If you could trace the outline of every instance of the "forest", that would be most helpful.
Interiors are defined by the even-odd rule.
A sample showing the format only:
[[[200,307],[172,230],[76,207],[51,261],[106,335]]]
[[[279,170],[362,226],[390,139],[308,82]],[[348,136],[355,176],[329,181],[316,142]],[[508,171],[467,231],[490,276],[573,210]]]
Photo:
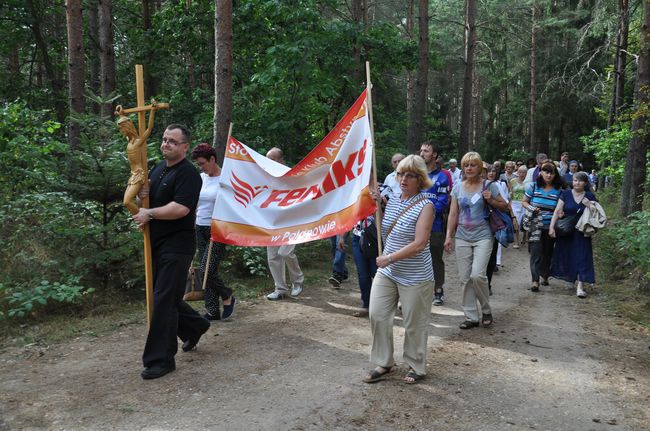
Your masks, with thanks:
[[[193,143],[210,142],[222,156],[230,122],[236,138],[262,153],[274,146],[282,147],[289,163],[297,163],[323,138],[366,86],[366,61],[370,66],[378,171],[381,178],[391,171],[390,156],[395,152],[413,153],[428,138],[440,145],[444,159],[458,158],[470,150],[478,151],[485,160],[526,160],[543,151],[556,161],[565,150],[588,171],[597,170],[602,181],[599,196],[607,208],[610,224],[596,243],[601,267],[612,283],[625,278],[630,290],[647,293],[650,282],[650,216],[645,195],[648,185],[648,92],[650,88],[650,3],[645,0],[247,0],[4,0],[0,6],[0,221],[0,321],[24,321],[39,315],[65,312],[102,297],[143,295],[142,241],[121,202],[129,171],[124,137],[116,129],[114,113],[116,105],[135,105],[135,64],[144,66],[145,97],[172,105],[158,114],[149,147],[150,164],[160,159],[158,145],[165,123],[186,123],[193,132]],[[226,268],[236,274],[258,274],[264,270],[265,254],[255,249],[233,250]]]

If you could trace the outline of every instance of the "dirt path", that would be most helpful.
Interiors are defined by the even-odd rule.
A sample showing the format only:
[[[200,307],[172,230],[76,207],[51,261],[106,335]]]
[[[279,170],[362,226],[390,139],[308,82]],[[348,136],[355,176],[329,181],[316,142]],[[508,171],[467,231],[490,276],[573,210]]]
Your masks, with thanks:
[[[355,280],[345,283],[338,292],[322,286],[308,286],[300,299],[270,302],[263,299],[241,305],[232,322],[216,322],[194,352],[177,355],[177,371],[161,379],[145,382],[139,377],[141,352],[146,329],[139,325],[131,325],[107,336],[75,339],[66,344],[12,349],[0,353],[0,430],[50,429],[55,430],[361,430],[650,430],[650,336],[603,313],[597,293],[582,301],[556,281],[536,295],[528,291],[527,253],[523,250],[506,250],[504,257],[505,266],[494,278],[493,308],[496,321],[492,328],[461,331],[460,295],[453,258],[448,256],[447,303],[442,307],[432,307],[429,353],[429,377],[421,384],[407,387],[397,378],[371,385],[359,382],[367,366],[370,337],[367,320],[349,316],[360,300]],[[398,317],[395,330],[397,354],[401,353],[402,327]]]

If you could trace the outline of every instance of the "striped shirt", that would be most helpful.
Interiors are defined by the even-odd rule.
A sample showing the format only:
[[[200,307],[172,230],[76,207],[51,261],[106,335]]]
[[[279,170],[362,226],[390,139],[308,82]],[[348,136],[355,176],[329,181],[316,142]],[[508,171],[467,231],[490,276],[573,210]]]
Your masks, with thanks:
[[[561,190],[553,188],[547,191],[537,186],[536,183],[532,183],[527,186],[524,196],[528,197],[529,203],[535,207],[539,208],[541,211],[543,225],[542,229],[548,229],[555,209],[557,205]]]
[[[383,254],[387,255],[398,251],[415,240],[416,223],[423,208],[431,202],[420,193],[406,200],[394,199],[389,199],[382,222],[382,235],[385,245]],[[379,268],[378,271],[395,282],[407,286],[418,285],[434,279],[431,256],[428,245],[415,255],[408,258],[393,262],[384,268]],[[388,237],[386,235],[390,227],[397,218],[411,203],[420,199],[424,199],[414,205],[400,217]]]

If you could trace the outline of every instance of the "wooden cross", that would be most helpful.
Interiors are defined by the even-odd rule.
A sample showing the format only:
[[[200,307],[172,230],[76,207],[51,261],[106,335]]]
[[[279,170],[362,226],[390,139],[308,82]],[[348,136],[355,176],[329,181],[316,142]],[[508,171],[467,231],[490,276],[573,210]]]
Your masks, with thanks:
[[[148,188],[147,149],[147,139],[152,129],[154,116],[157,109],[165,109],[169,108],[169,104],[165,103],[155,103],[155,100],[149,105],[145,105],[144,95],[143,65],[135,65],[136,81],[137,107],[124,109],[119,105],[115,113],[121,117],[133,113],[138,113],[138,137],[141,141],[139,146],[141,151],[139,164],[144,170],[144,178],[143,182]],[[144,250],[146,289],[147,321],[150,326],[153,310],[153,290],[152,257],[149,224],[147,223],[144,228]],[[149,198],[147,197],[141,200],[141,206],[144,208],[149,208]],[[149,127],[147,125],[146,114],[148,110],[150,116]]]

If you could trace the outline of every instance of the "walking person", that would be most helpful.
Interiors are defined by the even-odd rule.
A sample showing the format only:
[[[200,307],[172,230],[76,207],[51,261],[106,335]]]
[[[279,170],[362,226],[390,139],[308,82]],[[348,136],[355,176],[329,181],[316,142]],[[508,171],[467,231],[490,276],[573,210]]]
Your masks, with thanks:
[[[487,204],[503,211],[507,211],[507,204],[500,195],[499,189],[495,183],[485,183],[482,178],[483,163],[480,155],[475,152],[469,152],[462,157],[463,181],[452,190],[452,199],[444,247],[447,252],[455,251],[460,281],[463,288],[463,310],[466,318],[460,325],[460,329],[469,329],[479,326],[479,310],[477,300],[480,306],[481,321],[484,327],[489,327],[493,322],[492,312],[489,302],[489,293],[487,275],[487,266],[491,255],[494,239],[494,235],[485,217]]]
[[[555,239],[549,236],[549,229],[552,217],[558,202],[563,183],[555,164],[549,160],[542,164],[539,176],[535,182],[527,185],[522,205],[536,216],[541,217],[541,225],[538,233],[529,232],[530,269],[532,279],[531,292],[539,292],[540,278],[541,278],[541,285],[547,286],[553,254]]]
[[[219,266],[224,257],[226,249],[225,244],[213,241],[211,252],[209,248],[211,237],[211,225],[215,204],[218,194],[221,169],[217,163],[215,150],[211,145],[203,143],[196,146],[192,152],[191,157],[202,172],[201,176],[202,184],[196,214],[196,234],[198,255],[200,260],[199,273],[199,282],[203,283],[206,265],[208,269],[208,273],[205,289],[205,302],[206,312],[203,316],[209,320],[228,320],[234,312],[237,300],[232,294],[232,290],[226,286],[219,274]],[[223,303],[223,314],[220,309],[220,298]]]
[[[444,233],[445,223],[448,213],[449,202],[450,180],[440,167],[437,162],[439,158],[439,148],[430,141],[427,141],[421,144],[420,155],[425,162],[429,177],[432,183],[430,187],[423,191],[423,194],[430,199],[435,209],[435,217],[431,229],[429,244],[429,248],[431,255],[435,284],[433,304],[439,306],[444,305],[444,295],[445,267],[443,257]]]
[[[407,384],[414,384],[426,376],[426,360],[431,301],[433,296],[433,273],[428,243],[434,216],[434,208],[429,199],[419,192],[432,186],[424,160],[420,156],[410,155],[401,161],[397,168],[397,176],[400,182],[401,198],[389,200],[382,220],[383,254],[376,259],[378,270],[372,284],[369,308],[372,339],[370,360],[376,367],[363,377],[363,381],[369,383],[378,382],[397,371],[393,354],[393,323],[399,300],[402,306],[404,337],[403,358],[410,368],[402,380]]]
[[[290,293],[291,297],[296,297],[301,294],[303,289],[304,275],[300,267],[295,251],[295,245],[285,245],[281,246],[267,246],[267,258],[270,272],[274,281],[275,291],[265,296],[269,300],[277,300],[285,298],[289,290],[286,280],[286,276],[285,269],[288,270],[290,279],[292,286]],[[282,150],[276,147],[270,149],[267,153],[268,158],[282,164],[285,164]]]
[[[522,201],[525,191],[525,182],[526,174],[528,169],[523,165],[517,167],[516,176],[510,180],[511,200],[511,207],[517,223],[515,225],[515,243],[512,247],[516,249],[520,248],[520,244],[524,244],[526,241],[526,232],[521,228],[523,219],[524,210],[522,205]],[[520,231],[522,235],[521,242],[519,237]]]
[[[576,229],[568,236],[556,237],[555,227],[559,218],[575,216],[587,207],[591,208],[596,200],[595,196],[591,191],[588,175],[584,172],[578,172],[573,175],[572,184],[574,188],[562,190],[549,227],[549,236],[557,239],[551,265],[550,275],[568,282],[575,284],[576,294],[579,298],[584,298],[588,295],[584,289],[584,283],[595,284],[595,273],[593,259],[592,237],[585,237],[583,233]]]
[[[195,213],[201,188],[201,178],[192,164],[186,159],[191,137],[189,130],[184,126],[172,123],[165,130],[160,148],[164,159],[149,173],[150,187],[140,191],[139,198],[150,197],[150,208],[141,208],[131,217],[142,230],[148,222],[150,228],[153,274],[153,311],[143,355],[144,369],[141,374],[142,379],[155,379],[175,370],[175,355],[177,351],[177,337],[183,341],[182,351],[190,351],[196,346],[200,338],[210,328],[210,322],[201,316],[190,306],[182,300],[189,268],[195,252]]]
[[[370,295],[372,283],[377,271],[377,265],[376,260],[377,256],[376,235],[376,228],[373,215],[358,222],[353,229],[352,234],[352,251],[358,277],[358,281],[361,295],[362,307],[353,313],[353,317],[368,317],[369,313]],[[370,241],[374,247],[368,247],[362,250],[362,241],[368,241],[368,237],[374,237],[374,243]]]

